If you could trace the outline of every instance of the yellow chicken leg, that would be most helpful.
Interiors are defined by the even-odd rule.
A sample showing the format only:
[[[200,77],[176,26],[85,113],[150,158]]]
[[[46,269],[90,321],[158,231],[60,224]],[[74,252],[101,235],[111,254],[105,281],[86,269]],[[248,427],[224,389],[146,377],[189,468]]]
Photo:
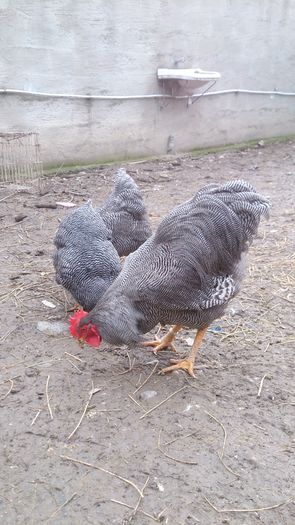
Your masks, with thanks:
[[[76,303],[75,305],[67,310],[67,312],[76,312],[84,309],[83,308],[79,303]]]
[[[174,363],[173,365],[165,368],[160,371],[160,374],[164,374],[171,371],[179,369],[185,370],[190,376],[195,377],[194,370],[194,364],[196,355],[199,348],[207,330],[207,326],[206,328],[199,330],[196,335],[195,339],[188,357],[184,359],[180,360],[176,360],[172,359],[171,362]]]
[[[172,342],[174,339],[177,332],[181,330],[182,326],[180,325],[176,325],[172,327],[171,327],[168,333],[159,340],[148,341],[143,343],[143,346],[153,346],[154,348],[153,353],[157,354],[157,352],[169,347],[175,352],[177,352],[176,348]]]

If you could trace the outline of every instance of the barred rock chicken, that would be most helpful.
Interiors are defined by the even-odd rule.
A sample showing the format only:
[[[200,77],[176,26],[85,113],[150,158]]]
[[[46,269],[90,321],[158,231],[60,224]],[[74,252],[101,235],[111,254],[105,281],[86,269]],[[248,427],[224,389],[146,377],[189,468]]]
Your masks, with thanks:
[[[117,171],[115,188],[103,204],[99,209],[101,216],[105,223],[112,233],[112,242],[117,251],[120,256],[125,256],[136,250],[152,234],[145,206],[139,188],[132,178],[122,168]]]
[[[54,262],[57,283],[62,285],[69,290],[75,299],[85,310],[89,311],[93,308],[121,270],[119,256],[128,254],[142,244],[151,234],[147,213],[139,188],[123,168],[117,171],[115,188],[101,207],[94,210],[90,200],[64,219],[61,223],[54,240],[55,247]]]
[[[267,215],[269,204],[249,183],[237,179],[226,184],[206,186],[190,200],[172,210],[149,239],[126,259],[124,268],[91,312],[79,321],[72,317],[70,330],[74,336],[81,337],[87,342],[87,330],[95,331],[98,347],[101,338],[112,344],[122,344],[141,343],[155,347],[155,351],[171,346],[176,333],[184,326],[198,330],[194,343],[188,356],[163,369],[162,373],[181,368],[193,376],[195,356],[210,323],[223,314],[228,303],[240,290],[244,256],[257,230],[262,215]],[[160,341],[144,341],[143,335],[159,324],[175,324]]]
[[[69,291],[77,302],[88,312],[93,308],[106,290],[110,286],[121,270],[120,258],[111,241],[111,233],[105,224],[98,211],[94,210],[90,200],[65,218],[61,223],[56,234],[54,241],[56,248],[53,260],[56,272],[56,281]]]

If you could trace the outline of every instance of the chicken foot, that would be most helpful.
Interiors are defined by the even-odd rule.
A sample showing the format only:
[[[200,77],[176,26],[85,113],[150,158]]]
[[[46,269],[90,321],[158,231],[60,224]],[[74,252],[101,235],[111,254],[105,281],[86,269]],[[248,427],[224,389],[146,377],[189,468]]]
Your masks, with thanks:
[[[151,341],[144,342],[142,346],[150,346],[154,347],[153,353],[157,355],[157,352],[169,347],[173,350],[171,351],[177,352],[176,348],[172,342],[174,339],[177,332],[181,330],[182,326],[183,325],[175,325],[170,328],[169,332],[160,339],[156,339]]]
[[[74,303],[76,304],[72,307],[68,309],[67,308],[67,313],[72,312],[76,312],[84,309],[83,308],[79,303]]]
[[[179,369],[185,370],[190,376],[195,377],[194,370],[194,365],[195,359],[197,352],[206,333],[208,327],[200,329],[197,333],[189,355],[184,359],[178,360],[172,359],[170,363],[174,363],[173,365],[163,369],[158,373],[162,374]]]

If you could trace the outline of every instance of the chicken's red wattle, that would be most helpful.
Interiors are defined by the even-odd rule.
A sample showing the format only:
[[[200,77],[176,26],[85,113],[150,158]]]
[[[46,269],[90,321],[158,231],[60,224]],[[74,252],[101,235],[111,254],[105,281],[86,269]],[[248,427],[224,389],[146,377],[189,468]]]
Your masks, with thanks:
[[[70,325],[69,328],[70,333],[76,338],[84,342],[93,347],[98,348],[101,342],[101,337],[95,325],[85,325],[80,328],[79,324],[82,319],[89,314],[83,310],[78,310],[69,320]]]

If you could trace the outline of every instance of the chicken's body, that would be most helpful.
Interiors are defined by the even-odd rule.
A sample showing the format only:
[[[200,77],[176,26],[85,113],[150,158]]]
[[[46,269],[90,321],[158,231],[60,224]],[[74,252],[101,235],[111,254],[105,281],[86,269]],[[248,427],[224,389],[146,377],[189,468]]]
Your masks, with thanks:
[[[112,344],[128,344],[143,341],[142,335],[149,331],[158,323],[179,325],[204,331],[211,322],[222,315],[228,303],[239,291],[242,277],[243,257],[257,230],[261,216],[267,213],[268,204],[248,183],[241,181],[233,181],[220,186],[209,186],[200,191],[190,200],[174,209],[162,222],[155,233],[135,252],[126,259],[123,270],[95,307],[81,323],[86,324],[90,322],[96,325],[103,339]]]
[[[93,208],[90,200],[62,221],[56,234],[54,241],[56,248],[53,259],[56,272],[56,281],[69,291],[77,302],[87,311],[91,310],[120,272],[121,266],[120,259],[111,241],[111,233],[98,213]]]
[[[120,256],[127,256],[138,248],[152,234],[145,206],[141,193],[137,185],[131,177],[126,172],[124,168],[117,171],[115,188],[103,204],[98,210],[105,223],[112,233],[112,242],[117,251]]]

